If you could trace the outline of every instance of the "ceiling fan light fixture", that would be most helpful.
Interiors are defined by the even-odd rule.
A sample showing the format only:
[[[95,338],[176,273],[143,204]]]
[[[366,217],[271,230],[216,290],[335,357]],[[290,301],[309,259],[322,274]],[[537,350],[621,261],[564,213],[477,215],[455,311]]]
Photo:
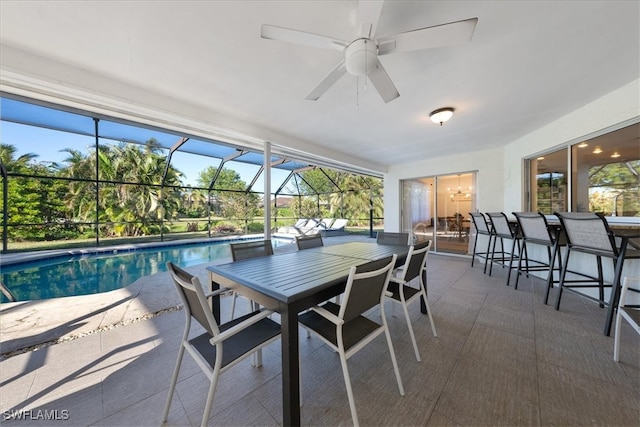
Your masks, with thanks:
[[[447,108],[442,108],[435,110],[429,114],[430,119],[435,123],[439,123],[442,126],[444,122],[448,121],[453,115],[454,109],[450,107],[445,107]]]
[[[375,69],[378,61],[375,43],[367,39],[358,39],[353,42],[347,47],[345,55],[345,64],[347,72],[355,76],[364,76]]]

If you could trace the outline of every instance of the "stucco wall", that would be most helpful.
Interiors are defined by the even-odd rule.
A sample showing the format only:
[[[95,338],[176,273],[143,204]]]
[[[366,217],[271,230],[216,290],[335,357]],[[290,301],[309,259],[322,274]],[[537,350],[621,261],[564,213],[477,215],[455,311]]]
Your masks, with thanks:
[[[614,128],[622,123],[640,120],[640,80],[636,80],[611,93],[503,147],[489,150],[464,153],[446,157],[431,158],[406,164],[392,166],[384,176],[385,212],[385,230],[396,231],[400,229],[400,214],[401,202],[400,181],[404,179],[464,172],[477,171],[477,207],[481,212],[494,211],[512,212],[523,210],[523,158],[554,148],[562,147],[579,139],[610,128]]]

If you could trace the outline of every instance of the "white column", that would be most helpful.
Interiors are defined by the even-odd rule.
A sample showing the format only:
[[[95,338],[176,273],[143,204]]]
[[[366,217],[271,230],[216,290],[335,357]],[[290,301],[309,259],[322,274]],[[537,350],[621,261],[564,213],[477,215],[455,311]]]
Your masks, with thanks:
[[[270,225],[271,213],[271,201],[270,197],[271,185],[271,143],[267,140],[264,145],[264,192],[263,196],[264,216],[264,239],[271,239],[271,229]]]

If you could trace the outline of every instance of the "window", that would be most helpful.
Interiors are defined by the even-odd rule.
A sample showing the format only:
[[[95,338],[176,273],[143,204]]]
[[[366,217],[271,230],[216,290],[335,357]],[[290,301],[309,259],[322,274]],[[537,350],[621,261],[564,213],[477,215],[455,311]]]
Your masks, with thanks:
[[[585,211],[600,212],[608,216],[640,216],[640,199],[639,195],[640,173],[640,124],[635,124],[605,135],[572,146],[572,157],[577,166],[573,174],[573,181],[572,190],[576,195],[572,203],[572,209],[576,211]]]
[[[609,133],[573,144],[567,149],[563,149],[548,153],[529,159],[530,199],[531,210],[549,214],[558,211],[567,211],[569,206],[573,212],[599,212],[607,216],[618,216],[635,217],[640,216],[640,122]],[[570,181],[567,167],[569,153],[571,157]]]

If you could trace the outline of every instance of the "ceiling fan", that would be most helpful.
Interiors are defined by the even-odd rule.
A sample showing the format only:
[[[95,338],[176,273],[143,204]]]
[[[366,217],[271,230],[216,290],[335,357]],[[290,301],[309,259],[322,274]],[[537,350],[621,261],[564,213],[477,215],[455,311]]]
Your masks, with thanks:
[[[293,29],[263,24],[261,31],[261,38],[282,41],[327,49],[337,50],[344,53],[344,57],[308,95],[305,99],[316,101],[347,72],[355,76],[368,78],[382,98],[387,103],[400,96],[397,90],[378,57],[393,53],[427,49],[464,43],[470,41],[473,35],[478,19],[474,18],[423,28],[383,37],[376,37],[376,29],[382,9],[383,1],[360,0],[358,14],[359,32],[352,41],[348,41]]]

